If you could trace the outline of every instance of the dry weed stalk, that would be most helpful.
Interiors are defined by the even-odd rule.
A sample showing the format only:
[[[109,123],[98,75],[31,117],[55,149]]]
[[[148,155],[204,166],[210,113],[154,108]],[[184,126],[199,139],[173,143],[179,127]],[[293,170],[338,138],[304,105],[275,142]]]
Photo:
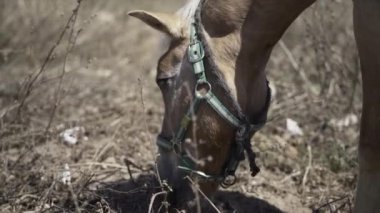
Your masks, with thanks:
[[[350,198],[348,196],[344,196],[344,197],[333,199],[330,201],[322,205],[317,208],[312,210],[312,213],[318,213],[325,212],[327,211],[323,209],[328,207],[328,211],[331,213],[335,213],[344,212],[352,213],[353,212],[351,206],[352,206]],[[344,201],[343,203],[337,206],[333,205],[335,203],[341,202],[339,201]],[[348,209],[346,210],[344,209],[347,205]]]
[[[148,213],[152,213],[154,212],[153,210],[153,206],[154,202],[158,196],[163,195],[165,195],[166,197],[167,193],[166,191],[160,191],[162,192],[158,192],[154,194],[153,194],[150,200],[148,211]],[[162,205],[167,206],[166,208],[168,208],[168,205],[164,205],[164,202],[162,202]],[[160,212],[160,210],[157,211]]]
[[[82,29],[80,29],[74,34],[75,27],[77,20],[78,15],[82,0],[77,0],[77,5],[72,14],[72,19],[70,16],[69,22],[70,20],[69,25],[66,26],[70,29],[66,51],[64,57],[63,63],[62,70],[61,74],[59,78],[59,82],[56,91],[55,98],[55,102],[52,109],[47,126],[45,130],[45,135],[47,134],[50,129],[52,123],[57,109],[60,104],[61,100],[61,96],[63,80],[66,73],[66,65],[68,57],[71,52],[75,46],[76,42],[77,39]]]
[[[308,163],[306,167],[305,172],[302,179],[302,189],[305,190],[306,183],[308,178],[309,173],[312,167],[312,149],[310,143],[307,144],[308,158]]]
[[[318,92],[312,83],[309,79],[305,72],[305,71],[299,64],[296,60],[294,56],[287,46],[283,40],[280,40],[279,43],[280,46],[285,53],[290,63],[295,71],[299,72],[299,73],[301,77],[304,82],[304,88],[309,91],[312,95],[317,95],[318,93]]]
[[[170,192],[170,187],[168,187],[166,183],[162,180],[158,171],[157,158],[157,154],[154,153],[153,149],[151,149],[152,153],[152,157],[153,155],[155,160],[154,167],[155,175],[157,178],[159,184],[162,191],[153,195],[151,199],[151,203],[149,207],[149,213],[153,205],[153,204],[157,196],[162,194],[167,195],[168,193],[168,189]],[[154,143],[153,138],[149,130],[146,115],[146,110],[143,93],[143,84],[141,78],[138,79],[140,90],[140,101],[142,108],[143,113],[143,118],[145,130],[148,135],[150,143],[152,144],[152,147],[157,147]],[[165,207],[167,213],[168,209],[169,205],[168,206],[167,196],[164,196],[164,200],[162,201],[161,205]]]
[[[193,181],[190,177],[186,176],[186,178],[191,184],[194,189],[195,190],[199,192],[208,202],[213,208],[217,213],[221,213],[221,212],[206,194],[199,188],[198,183]],[[199,213],[201,212],[200,209],[197,209]]]
[[[68,30],[71,29],[70,38],[71,40],[73,37],[74,27],[82,0],[77,0],[77,5],[74,9],[71,15],[67,21],[64,27],[55,43],[51,48],[48,53],[40,68],[35,75],[34,72],[26,78],[24,84],[22,88],[19,92],[19,99],[21,100],[18,105],[17,118],[20,119],[22,115],[22,111],[25,104],[27,100],[33,91],[36,83],[39,78],[45,71],[48,64],[52,59],[54,53],[56,49],[61,43]],[[65,57],[64,67],[62,72],[65,73],[65,66],[67,57],[73,46],[69,42],[67,50]],[[61,87],[63,75],[61,77],[59,89]],[[50,127],[50,122],[47,127]]]

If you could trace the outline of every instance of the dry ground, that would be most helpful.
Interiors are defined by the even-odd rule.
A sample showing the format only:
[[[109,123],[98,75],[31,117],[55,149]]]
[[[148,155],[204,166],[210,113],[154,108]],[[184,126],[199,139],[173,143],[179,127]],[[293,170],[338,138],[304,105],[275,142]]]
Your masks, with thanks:
[[[154,67],[162,50],[157,49],[159,34],[126,15],[130,9],[143,9],[161,11],[175,11],[184,1],[165,0],[145,1],[131,0],[95,1],[83,0],[76,21],[70,22],[66,32],[48,60],[49,51],[56,43],[78,1],[52,1],[0,0],[0,212],[57,212],[86,211],[147,212],[151,195],[159,190],[154,180],[152,171],[156,149],[153,140],[158,132],[163,114],[163,106],[160,94],[154,82]],[[229,189],[218,192],[213,200],[224,212],[279,212],[310,212],[318,207],[321,212],[334,212],[334,208],[341,206],[341,212],[350,212],[357,175],[357,159],[358,123],[348,117],[360,117],[361,94],[359,70],[352,31],[351,14],[352,6],[350,1],[335,0],[330,2],[321,1],[308,10],[295,22],[275,49],[268,68],[268,74],[274,94],[268,125],[254,137],[254,149],[258,152],[262,172],[255,178],[250,177],[247,163],[243,163],[238,170],[238,183]],[[60,132],[76,126],[85,128],[77,145],[66,145],[60,138]],[[285,126],[286,118],[295,119],[304,131],[303,136],[291,136]],[[61,181],[66,163],[71,173],[71,185],[67,186]],[[45,61],[46,67],[40,70]]]

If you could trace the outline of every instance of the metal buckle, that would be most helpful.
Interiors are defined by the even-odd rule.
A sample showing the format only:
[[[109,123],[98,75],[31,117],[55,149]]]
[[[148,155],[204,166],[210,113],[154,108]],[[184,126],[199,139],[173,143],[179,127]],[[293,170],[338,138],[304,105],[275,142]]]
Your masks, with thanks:
[[[189,44],[188,51],[188,61],[192,63],[195,63],[200,61],[204,59],[205,54],[203,46],[201,42],[201,41],[198,40],[193,43]]]
[[[235,184],[237,180],[236,176],[234,175],[227,175],[220,184],[223,188],[227,188]]]
[[[212,87],[211,86],[211,85],[208,81],[204,80],[200,80],[196,83],[195,88],[195,96],[200,99],[204,99],[210,96]]]

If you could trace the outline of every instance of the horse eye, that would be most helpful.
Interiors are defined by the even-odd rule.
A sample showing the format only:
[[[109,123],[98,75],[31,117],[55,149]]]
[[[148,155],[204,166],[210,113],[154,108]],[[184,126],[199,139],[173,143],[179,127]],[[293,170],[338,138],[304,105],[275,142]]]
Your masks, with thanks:
[[[157,77],[156,82],[159,87],[165,87],[163,86],[167,87],[173,85],[174,80],[176,76],[170,76],[172,77],[158,78]]]

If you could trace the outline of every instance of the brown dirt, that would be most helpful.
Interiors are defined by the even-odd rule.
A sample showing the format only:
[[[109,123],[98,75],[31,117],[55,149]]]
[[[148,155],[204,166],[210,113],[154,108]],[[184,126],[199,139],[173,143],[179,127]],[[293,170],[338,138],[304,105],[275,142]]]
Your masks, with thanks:
[[[163,112],[161,96],[154,82],[154,67],[162,50],[157,49],[159,34],[126,15],[129,9],[149,9],[159,11],[173,11],[184,2],[158,0],[153,3],[148,1],[83,1],[74,30],[82,29],[76,40],[76,44],[65,61],[69,36],[65,35],[45,70],[35,83],[22,109],[18,110],[21,102],[25,96],[25,84],[37,73],[75,6],[77,1],[27,1],[19,0],[0,4],[0,202],[0,212],[68,212],[80,210],[91,212],[106,212],[110,210],[117,212],[147,212],[152,194],[160,191],[153,176],[155,149],[153,139],[159,130]],[[216,205],[225,212],[307,212],[321,207],[320,212],[326,212],[345,204],[339,212],[348,212],[352,203],[356,180],[358,124],[354,123],[340,127],[334,122],[350,114],[360,116],[361,95],[356,52],[352,34],[351,13],[351,2],[334,1],[327,5],[322,1],[311,8],[293,24],[282,40],[291,52],[297,65],[293,64],[279,44],[275,49],[268,70],[271,86],[275,92],[268,125],[254,137],[254,147],[258,154],[262,171],[256,178],[250,178],[247,162],[243,163],[238,170],[238,183],[226,190],[220,190],[213,199]],[[81,140],[77,145],[66,145],[60,139],[59,134],[64,130],[76,126],[84,127],[87,140]],[[286,131],[285,118],[291,118],[297,121],[304,131],[304,136],[292,136]],[[60,182],[65,163],[69,166],[72,176],[71,187]],[[46,130],[56,103],[57,107],[50,128]],[[132,180],[125,159],[131,166]],[[57,92],[60,79],[62,79],[62,89]],[[66,74],[60,78],[65,63]],[[206,204],[204,212],[212,211]],[[310,172],[305,176],[307,166]],[[312,164],[308,163],[312,155]],[[331,205],[323,206],[332,201]]]

